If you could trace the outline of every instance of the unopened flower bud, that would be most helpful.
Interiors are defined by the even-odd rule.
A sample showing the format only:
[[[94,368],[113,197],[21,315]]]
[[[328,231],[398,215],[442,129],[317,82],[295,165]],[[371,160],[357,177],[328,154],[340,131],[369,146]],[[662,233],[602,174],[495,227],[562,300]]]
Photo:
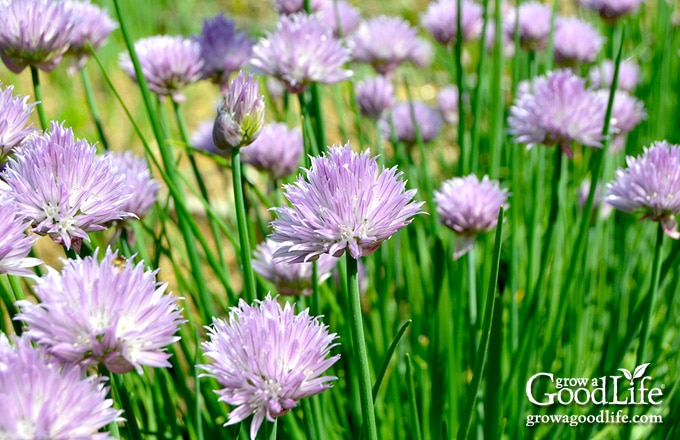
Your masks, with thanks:
[[[216,146],[221,150],[227,151],[233,148],[239,148],[250,144],[257,138],[264,123],[264,101],[262,96],[258,94],[258,84],[254,77],[241,72],[231,84],[222,106],[218,110],[218,114],[213,129],[213,139]]]

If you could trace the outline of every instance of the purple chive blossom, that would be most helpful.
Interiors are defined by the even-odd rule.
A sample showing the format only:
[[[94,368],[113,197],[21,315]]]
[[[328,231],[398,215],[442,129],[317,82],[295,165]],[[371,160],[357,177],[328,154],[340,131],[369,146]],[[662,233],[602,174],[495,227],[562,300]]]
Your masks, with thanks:
[[[274,179],[280,179],[296,172],[299,166],[299,161],[304,151],[302,134],[297,130],[290,130],[283,122],[265,125],[259,137],[251,144],[241,150],[242,161],[251,165],[259,170],[266,172]]]
[[[83,68],[89,55],[89,50],[86,43],[89,42],[95,50],[99,49],[104,43],[113,30],[117,29],[117,23],[112,20],[106,11],[97,6],[86,1],[66,0],[66,7],[68,14],[72,16],[74,21],[74,25],[70,40],[70,46],[67,52],[75,57],[75,63],[70,69],[70,73],[74,73]]]
[[[29,258],[28,255],[38,237],[34,235],[26,235],[26,231],[30,225],[32,221],[19,213],[13,201],[5,195],[4,191],[0,190],[0,225],[0,274],[5,274],[34,277],[34,273],[27,268],[37,266],[43,262],[36,258]]]
[[[625,15],[633,14],[642,4],[644,0],[579,0],[579,4],[584,7],[596,11],[605,20],[612,22]]]
[[[570,144],[574,141],[588,147],[600,147],[607,102],[602,96],[585,88],[585,81],[568,70],[557,70],[535,79],[526,92],[519,92],[512,107],[508,121],[510,131],[516,142],[527,144],[529,148],[539,144],[548,146],[557,144],[571,158]]]
[[[265,38],[260,40],[253,49],[253,58],[250,63],[254,68],[265,74],[270,75],[282,81],[290,93],[302,93],[310,84],[315,82],[329,84],[340,82],[346,80],[352,76],[352,72],[343,69],[344,64],[350,59],[350,52],[340,41],[333,36],[331,30],[316,17],[302,14],[281,17],[275,32],[267,34]]]
[[[558,65],[565,66],[573,66],[583,63],[591,63],[595,61],[604,41],[598,31],[589,23],[573,17],[567,18],[559,18],[557,21],[554,36],[554,58]]]
[[[213,129],[215,121],[214,118],[206,121],[201,122],[198,127],[193,133],[190,138],[191,146],[197,149],[210,153],[218,155],[222,155],[224,152],[217,148],[213,139]]]
[[[375,120],[379,120],[384,116],[386,112],[393,108],[395,104],[395,91],[392,82],[382,76],[378,76],[373,78],[368,78],[356,84],[355,89],[355,95],[361,114]]]
[[[27,336],[46,348],[47,352],[65,364],[77,364],[86,367],[102,364],[113,373],[122,374],[136,369],[141,374],[143,366],[154,367],[171,367],[165,348],[180,339],[175,336],[180,324],[184,323],[176,298],[165,294],[167,285],[156,282],[156,271],[145,271],[142,261],[135,266],[108,249],[100,264],[97,260],[98,249],[91,258],[66,260],[61,273],[51,269],[34,287],[34,293],[41,303],[35,304],[25,301],[18,301],[21,311],[17,318],[27,324]]]
[[[415,126],[417,127],[423,142],[428,142],[433,140],[438,136],[443,122],[438,112],[427,104],[419,101],[413,101],[409,102],[403,102],[395,106],[391,115],[397,141],[412,145],[417,142]],[[391,140],[391,127],[388,120],[383,120],[379,123],[384,137]]]
[[[629,92],[634,91],[638,84],[640,79],[640,68],[635,62],[623,60],[620,64],[619,73],[617,84],[617,89]],[[613,61],[609,60],[605,60],[601,65],[591,68],[589,75],[591,86],[596,89],[610,89],[614,74],[615,66]]]
[[[362,23],[352,37],[353,51],[353,59],[370,64],[379,74],[389,76],[400,65],[405,62],[414,60],[416,52],[422,50],[422,44],[417,37],[417,30],[402,18],[398,17],[378,16]]]
[[[49,235],[57,242],[69,248],[73,247],[77,250],[82,240],[89,240],[87,232],[104,230],[107,224],[115,220],[124,220],[132,215],[123,209],[130,195],[123,177],[112,168],[110,157],[97,156],[95,148],[84,140],[75,140],[71,129],[53,122],[48,132],[42,136],[36,136],[26,140],[9,161],[1,176],[10,188],[18,209],[32,221],[33,232],[43,235]]]
[[[128,151],[123,153],[117,152],[106,153],[111,157],[112,166],[117,173],[124,175],[124,182],[128,185],[131,196],[124,203],[122,209],[127,212],[134,214],[137,218],[141,218],[145,216],[156,201],[160,185],[153,177],[145,159],[134,155]]]
[[[289,262],[306,262],[315,260],[324,253],[339,257],[347,250],[356,259],[374,252],[382,242],[388,239],[402,228],[410,223],[415,215],[421,213],[422,202],[413,201],[416,190],[405,190],[406,185],[396,167],[380,170],[375,157],[371,157],[368,150],[359,154],[352,151],[349,144],[333,147],[324,156],[312,158],[311,168],[293,184],[285,186],[285,195],[292,206],[275,208],[278,218],[271,223],[274,231],[270,238],[282,244],[274,256],[283,258]]]
[[[49,0],[11,0],[4,2],[0,2],[0,56],[8,69],[15,73],[19,73],[26,67],[31,65],[48,72],[53,70],[60,62],[69,46],[73,24],[73,18],[68,12],[65,2]]]
[[[272,0],[275,8],[278,13],[284,15],[291,15],[299,13],[305,13],[304,0]],[[321,11],[327,4],[334,0],[310,0],[310,8],[312,13]]]
[[[281,295],[311,295],[313,291],[312,278],[313,262],[299,263],[288,263],[272,256],[282,244],[269,240],[264,242],[260,243],[254,252],[254,257],[252,263],[253,269],[265,279],[272,282]],[[317,261],[317,274],[318,284],[330,277],[332,271],[339,260],[327,254],[322,254]]]
[[[203,79],[209,79],[220,85],[224,92],[226,91],[230,74],[247,66],[250,60],[254,43],[245,33],[237,31],[235,24],[222,13],[212,18],[204,20],[201,33],[197,38],[200,48],[201,56],[204,62],[202,70]]]
[[[423,38],[416,38],[416,43],[414,47],[412,52],[410,61],[417,67],[421,68],[425,68],[429,67],[432,63],[434,56],[434,50],[432,46],[429,41]]]
[[[518,16],[516,10],[512,11],[504,22],[504,30],[508,38],[514,42],[515,28],[516,20],[519,34],[520,46],[523,50],[531,51],[538,51],[546,48],[551,26],[552,9],[548,6],[538,2],[524,2],[520,5]]]
[[[437,206],[437,211],[440,216],[440,221],[458,234],[456,241],[454,253],[454,259],[458,259],[472,248],[476,237],[479,233],[489,231],[496,227],[498,214],[500,207],[506,204],[509,194],[507,190],[501,189],[498,182],[490,179],[485,175],[481,181],[474,174],[462,178],[458,177],[443,182],[439,190],[434,191],[434,199]]]
[[[430,4],[427,10],[422,17],[422,24],[433,36],[440,43],[446,45],[455,43],[457,36],[457,29],[458,13],[457,0],[440,0]],[[463,41],[469,41],[478,38],[481,34],[483,23],[483,8],[478,4],[469,0],[463,0],[461,3],[462,12],[461,19],[461,28]]]
[[[13,148],[20,144],[33,130],[32,124],[27,126],[32,110],[35,104],[27,104],[28,97],[24,96],[13,95],[13,86],[11,85],[4,88],[0,88],[0,120],[0,163],[4,162],[6,158]]]
[[[264,115],[265,109],[263,96],[259,95],[258,83],[252,75],[241,72],[232,82],[224,99],[218,110],[218,114],[213,129],[213,141],[217,148],[224,152],[251,144],[259,135],[264,123]]]
[[[135,50],[139,58],[142,71],[150,90],[160,96],[170,96],[174,102],[183,102],[186,98],[181,90],[187,86],[194,83],[200,79],[203,66],[199,42],[180,36],[159,35],[141,39],[135,43]],[[120,55],[120,67],[135,81],[136,75],[129,53],[125,52]]]
[[[675,239],[680,238],[676,216],[680,211],[680,146],[671,144],[666,141],[654,142],[651,147],[645,147],[642,155],[637,157],[626,156],[627,169],[617,169],[615,180],[606,186],[607,192],[605,201],[620,210],[629,213],[639,212],[643,214],[642,218],[660,222],[666,234]]]
[[[456,124],[458,121],[458,116],[459,96],[457,86],[449,86],[441,89],[438,93],[438,107],[441,115],[444,121],[449,124]]]
[[[337,355],[328,357],[332,348],[336,346],[336,334],[329,334],[328,327],[322,324],[317,317],[311,317],[308,309],[296,315],[290,303],[282,307],[268,295],[263,301],[257,300],[253,307],[241,299],[239,305],[230,309],[228,321],[214,318],[212,326],[208,328],[209,340],[201,344],[206,357],[212,360],[211,364],[197,366],[207,372],[205,376],[212,376],[224,387],[217,391],[220,400],[234,407],[229,414],[226,426],[238,423],[253,415],[250,427],[250,439],[254,440],[265,418],[271,422],[295,408],[300,399],[316,395],[331,387],[336,377],[324,374],[341,357]]]
[[[647,116],[642,102],[636,98],[631,96],[626,93],[621,91],[617,91],[614,97],[611,118],[610,132],[613,136],[610,151],[614,153],[619,151],[623,148],[627,134],[643,121]],[[608,99],[609,92],[604,90],[599,92],[602,96],[602,99]]]
[[[113,408],[113,400],[107,399],[108,387],[104,387],[104,378],[86,375],[80,368],[63,367],[50,361],[41,349],[34,348],[26,337],[14,339],[15,346],[10,345],[6,336],[0,333],[0,409],[0,439],[64,439],[103,440],[114,439],[106,432],[97,432],[111,423],[121,421],[122,411]]]
[[[345,37],[354,32],[359,25],[361,18],[359,10],[342,0],[325,1],[318,13],[319,19],[332,29],[333,33],[336,37]]]

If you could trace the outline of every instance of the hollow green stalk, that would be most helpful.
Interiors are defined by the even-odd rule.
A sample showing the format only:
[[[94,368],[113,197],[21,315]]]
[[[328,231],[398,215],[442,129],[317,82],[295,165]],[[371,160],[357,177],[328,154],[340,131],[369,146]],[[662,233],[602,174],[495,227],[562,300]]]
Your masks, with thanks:
[[[657,227],[656,243],[654,253],[652,268],[652,279],[650,288],[646,302],[640,334],[639,343],[636,360],[636,365],[640,365],[645,362],[645,354],[647,342],[649,338],[651,325],[656,297],[659,286],[660,271],[661,265],[661,254],[664,232],[660,221]]]
[[[39,78],[39,74],[38,70],[35,66],[31,65],[30,68],[33,83],[35,98],[37,106],[40,123],[43,130],[47,129],[49,124],[48,120],[44,106],[42,88]]]
[[[87,66],[83,66],[79,73],[82,81],[89,110],[96,128],[99,138],[104,150],[109,150],[109,144],[103,128],[99,111],[95,100],[91,82],[89,75],[87,71]]]
[[[255,280],[251,260],[250,240],[248,230],[247,216],[244,199],[241,161],[239,147],[232,149],[232,170],[234,197],[236,208],[237,221],[239,236],[242,273],[244,284],[244,290],[247,301],[251,301],[256,298],[255,291]]]

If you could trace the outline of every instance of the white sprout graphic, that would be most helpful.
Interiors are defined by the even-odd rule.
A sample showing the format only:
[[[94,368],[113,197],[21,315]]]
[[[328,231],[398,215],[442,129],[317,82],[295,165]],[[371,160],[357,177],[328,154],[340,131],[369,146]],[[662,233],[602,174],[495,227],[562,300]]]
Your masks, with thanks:
[[[619,368],[619,372],[620,370],[626,378],[630,381],[630,386],[634,385],[634,381],[635,379],[643,377],[646,370],[650,363],[646,363],[640,365],[635,368],[633,374],[628,370],[624,368]]]

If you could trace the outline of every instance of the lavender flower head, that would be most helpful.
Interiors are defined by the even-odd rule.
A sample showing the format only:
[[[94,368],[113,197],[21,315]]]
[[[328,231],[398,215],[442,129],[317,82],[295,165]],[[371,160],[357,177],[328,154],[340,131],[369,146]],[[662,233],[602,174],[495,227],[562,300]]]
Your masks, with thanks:
[[[119,174],[124,175],[124,181],[128,185],[130,196],[123,205],[122,209],[127,212],[134,214],[137,218],[141,218],[145,216],[156,201],[160,185],[153,177],[145,159],[134,155],[130,151],[124,152],[113,152],[107,153],[111,158],[112,168]]]
[[[626,135],[642,122],[647,116],[642,102],[636,98],[622,91],[616,91],[612,108],[610,132],[613,136],[609,151],[613,153],[620,151],[624,146]],[[602,99],[608,99],[609,92],[604,90],[597,92],[602,95]]]
[[[440,0],[430,4],[427,10],[422,17],[422,24],[433,36],[440,43],[446,45],[456,42],[457,36],[457,27],[458,15],[457,0]],[[462,0],[461,5],[462,12],[461,19],[461,23],[462,37],[463,41],[470,41],[480,37],[483,25],[483,8],[475,2],[468,0]]]
[[[399,17],[390,17],[382,15],[363,22],[352,37],[353,56],[355,60],[370,64],[379,74],[389,76],[401,64],[408,61],[413,62],[417,57],[416,53],[422,49],[422,44],[418,38],[416,29],[403,19]]]
[[[122,374],[136,369],[141,374],[143,366],[156,367],[170,367],[169,354],[164,351],[166,347],[180,339],[175,336],[180,324],[184,323],[176,298],[165,294],[167,284],[156,283],[156,271],[145,270],[142,262],[135,265],[107,249],[101,263],[97,261],[98,249],[91,258],[65,260],[61,273],[51,269],[33,289],[40,301],[39,305],[24,301],[16,302],[22,312],[16,317],[27,324],[27,336],[46,348],[49,354],[66,364],[76,364],[87,367],[101,363],[113,373]]]
[[[36,258],[29,258],[28,255],[38,237],[33,235],[27,236],[25,232],[30,225],[31,221],[19,213],[15,205],[11,199],[7,197],[3,190],[0,194],[0,274],[6,274],[31,277],[35,274],[27,268],[37,266],[43,262]]]
[[[336,37],[346,37],[355,31],[359,25],[361,18],[359,10],[342,0],[333,0],[331,1],[325,1],[317,14],[320,20],[326,24],[331,29]]]
[[[438,93],[438,107],[441,115],[444,121],[449,124],[456,124],[458,121],[458,115],[459,99],[458,88],[455,86],[448,86],[441,89]]]
[[[84,377],[83,371],[78,368],[64,368],[49,361],[42,350],[32,347],[30,341],[25,337],[14,339],[15,346],[10,345],[6,336],[0,333],[0,409],[0,439],[75,439],[104,440],[112,439],[107,432],[97,432],[111,423],[122,420],[120,416],[122,412],[113,408],[113,401],[107,398],[108,390],[101,377]]]
[[[232,82],[225,97],[223,102],[218,109],[218,114],[213,129],[213,140],[216,147],[223,152],[249,145],[258,137],[264,123],[264,114],[265,110],[263,96],[259,95],[259,89],[258,84],[254,77],[241,71],[238,76]]]
[[[49,0],[11,0],[7,2],[0,2],[0,56],[8,69],[15,73],[19,73],[26,67],[31,65],[48,72],[53,70],[60,62],[69,46],[73,24],[73,20],[67,9],[65,2]]]
[[[259,137],[251,144],[241,150],[242,161],[251,165],[259,170],[266,172],[274,179],[280,179],[296,172],[299,166],[299,161],[304,151],[302,134],[297,130],[290,130],[283,122],[265,125]]]
[[[491,180],[485,175],[481,181],[474,174],[462,178],[458,177],[443,182],[439,190],[434,191],[434,200],[437,205],[437,211],[440,216],[440,221],[458,234],[456,241],[454,253],[454,259],[458,259],[472,248],[476,237],[479,233],[489,231],[497,225],[498,212],[501,206],[506,204],[509,194],[507,190],[500,188],[498,181]]]
[[[510,111],[508,122],[510,131],[516,142],[527,144],[528,148],[541,144],[548,146],[557,144],[570,158],[572,154],[570,143],[575,141],[585,146],[600,147],[607,102],[601,95],[585,89],[585,81],[568,70],[557,70],[535,79],[532,85],[534,90],[519,92]]]
[[[617,84],[617,89],[629,92],[634,91],[638,84],[640,79],[640,68],[635,62],[631,61],[622,60],[620,64],[619,73]],[[591,86],[596,89],[610,89],[614,74],[615,66],[613,61],[609,60],[605,60],[600,66],[595,66],[590,70],[589,75]]]
[[[329,84],[340,82],[351,78],[352,72],[343,69],[344,64],[349,60],[350,52],[340,41],[333,36],[331,30],[316,17],[302,14],[287,16],[282,16],[274,33],[269,33],[265,38],[260,40],[253,49],[253,57],[250,63],[254,68],[265,74],[270,75],[282,81],[290,93],[302,93],[310,84],[315,82]]]
[[[563,66],[575,66],[581,63],[591,63],[595,61],[604,41],[598,31],[589,23],[574,17],[560,18],[557,21],[554,36],[554,57],[557,64]]]
[[[235,23],[227,18],[225,14],[221,13],[213,18],[204,20],[201,33],[197,38],[200,48],[201,56],[203,60],[202,77],[208,79],[221,86],[222,90],[226,93],[229,77],[233,73],[247,66],[250,60],[254,43],[245,33],[237,31]]]
[[[523,2],[519,7],[519,13],[516,9],[512,11],[504,22],[504,30],[508,38],[514,42],[515,27],[516,21],[518,29],[521,48],[528,51],[536,51],[545,49],[550,31],[551,25],[552,9],[548,6],[538,2]]]
[[[161,97],[168,96],[175,102],[182,102],[187,100],[182,91],[185,87],[196,82],[201,78],[203,65],[200,46],[198,42],[181,36],[158,35],[138,40],[135,44],[135,50],[139,59],[143,75],[147,82],[150,90]],[[121,54],[119,62],[121,67],[132,79],[136,81],[136,73],[128,52],[126,52]]]
[[[676,216],[680,211],[680,146],[671,144],[666,141],[654,142],[651,147],[645,147],[642,155],[637,157],[626,156],[627,169],[617,169],[615,180],[606,186],[607,192],[605,201],[620,210],[629,213],[639,212],[643,214],[642,218],[660,222],[665,233],[675,239],[680,238]]]
[[[89,51],[86,43],[89,42],[95,51],[100,48],[111,33],[117,27],[117,23],[112,20],[106,11],[88,1],[67,0],[65,3],[68,14],[74,18],[74,26],[70,38],[70,44],[68,52],[76,58],[74,65],[70,69],[71,74],[83,68],[86,62]]]
[[[637,10],[640,7],[644,0],[579,0],[579,4],[585,8],[598,12],[602,19],[612,22],[623,16],[631,14]]]
[[[279,258],[274,258],[273,255],[281,244],[270,240],[266,240],[258,245],[254,253],[252,264],[253,269],[265,279],[271,281],[281,295],[299,295],[310,296],[313,290],[312,278],[313,262],[293,263],[288,263]],[[339,259],[323,253],[317,261],[317,279],[319,284],[329,278]]]
[[[208,328],[209,340],[201,344],[206,356],[213,360],[212,364],[198,366],[218,381],[223,388],[216,391],[220,400],[235,407],[229,414],[226,426],[241,422],[252,414],[253,418],[250,427],[250,439],[254,440],[265,418],[271,422],[295,408],[300,399],[318,394],[331,387],[331,381],[337,378],[323,374],[339,359],[339,355],[328,357],[331,349],[336,346],[337,334],[329,334],[328,327],[322,324],[317,317],[311,317],[308,309],[296,315],[290,303],[282,307],[269,295],[263,301],[257,300],[253,307],[241,299],[238,306],[230,308],[229,321],[214,318],[212,326]]]
[[[361,114],[375,120],[381,119],[387,111],[393,108],[395,104],[395,91],[392,82],[382,76],[378,76],[373,78],[367,78],[355,85],[355,95],[358,105]]]
[[[411,101],[397,104],[392,111],[392,119],[396,137],[398,141],[411,145],[417,143],[416,131],[415,127],[417,127],[423,142],[428,142],[433,140],[438,136],[443,122],[441,117],[437,111],[425,103],[418,101]],[[388,120],[382,120],[380,124],[383,135],[386,139],[391,139],[391,128]]]
[[[11,85],[4,88],[0,88],[0,115],[3,115],[0,119],[0,163],[3,163],[14,147],[20,144],[33,130],[32,124],[27,126],[33,108],[35,104],[27,104],[28,96],[15,96],[13,93],[13,86]]]
[[[299,13],[305,13],[304,0],[272,0],[274,7],[279,14],[286,15],[291,15]],[[329,3],[333,0],[310,0],[310,8],[312,13],[321,11]]]
[[[312,158],[311,168],[293,184],[285,186],[285,195],[292,205],[274,209],[278,218],[271,223],[274,232],[269,238],[282,244],[273,257],[282,257],[289,262],[306,262],[315,260],[321,255],[327,253],[338,258],[347,250],[353,258],[358,259],[375,251],[383,241],[387,240],[400,229],[410,223],[415,215],[421,213],[422,202],[413,201],[416,190],[405,190],[405,181],[400,180],[401,174],[396,167],[380,170],[375,157],[371,157],[368,150],[360,154],[354,153],[348,143],[344,146],[331,147],[324,156]]]
[[[103,230],[112,221],[125,219],[133,215],[123,209],[130,195],[123,177],[112,168],[110,157],[96,156],[95,147],[84,140],[75,140],[71,129],[53,122],[46,135],[29,138],[16,152],[1,175],[11,189],[13,198],[19,210],[31,220],[34,232],[43,235],[49,235],[57,242],[68,248],[78,249],[83,240],[89,240],[87,232]]]

